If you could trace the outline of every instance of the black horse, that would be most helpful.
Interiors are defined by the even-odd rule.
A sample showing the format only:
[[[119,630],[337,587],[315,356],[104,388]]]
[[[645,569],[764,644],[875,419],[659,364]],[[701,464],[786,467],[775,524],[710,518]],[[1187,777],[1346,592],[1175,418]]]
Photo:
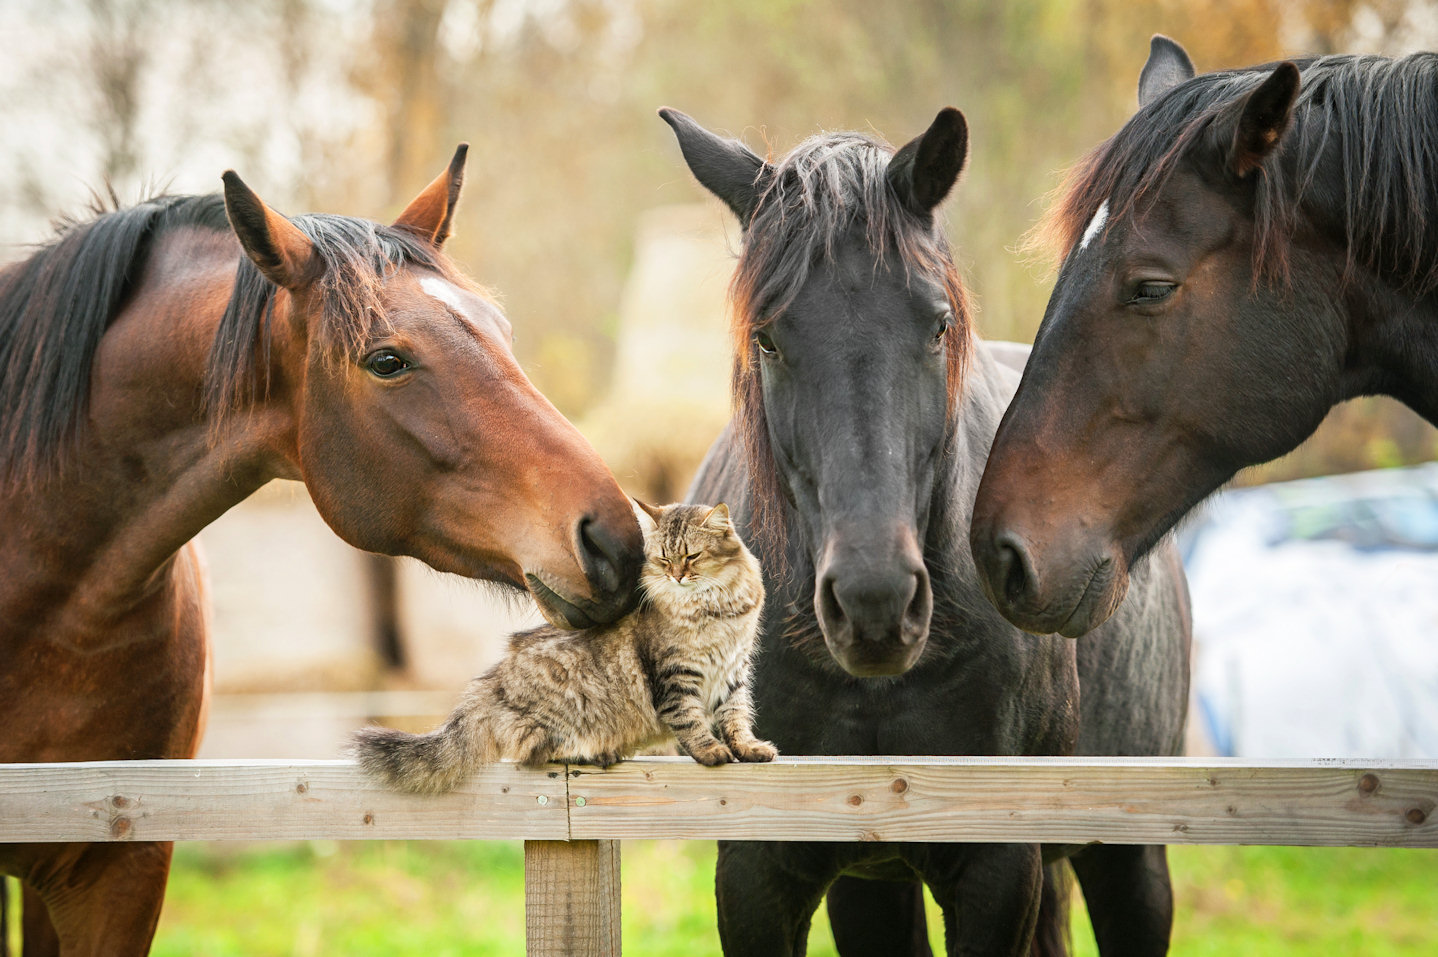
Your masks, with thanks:
[[[1123,598],[1127,569],[1197,503],[1244,467],[1282,456],[1308,437],[1334,404],[1362,394],[1388,394],[1438,425],[1438,54],[1403,58],[1335,56],[1196,76],[1186,52],[1167,38],[1156,37],[1140,80],[1140,109],[1123,128],[1080,163],[1050,216],[1053,238],[1065,257],[1023,381],[998,433],[974,510],[973,549],[995,601],[1011,621],[1031,630],[1081,634],[1104,620]]]
[[[663,110],[697,179],[739,215],[745,234],[734,285],[736,414],[701,468],[690,498],[726,502],[763,558],[770,590],[754,686],[760,732],[790,754],[1178,754],[1187,696],[1189,621],[1185,583],[1173,550],[1163,549],[1135,577],[1135,588],[1114,621],[1082,642],[1018,632],[985,600],[967,544],[971,503],[995,428],[1019,375],[974,339],[964,291],[933,212],[958,178],[968,151],[963,114],[948,108],[920,138],[897,151],[856,133],[815,136],[775,166],[673,111]],[[949,953],[1010,955],[1025,952],[1035,931],[1043,878],[1039,846],[720,842],[717,882],[720,936],[727,955],[803,954],[812,913],[827,890],[836,939],[843,954],[928,954],[920,881],[928,883],[944,912]],[[1173,908],[1163,847],[1094,846],[1072,856],[1104,954],[1166,952]]]

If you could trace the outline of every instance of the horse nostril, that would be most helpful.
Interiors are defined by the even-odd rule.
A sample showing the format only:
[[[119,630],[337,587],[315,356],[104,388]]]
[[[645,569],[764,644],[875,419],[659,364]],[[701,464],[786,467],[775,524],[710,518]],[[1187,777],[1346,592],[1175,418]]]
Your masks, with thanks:
[[[1030,558],[1021,541],[1015,536],[1009,533],[1002,533],[996,538],[998,570],[997,582],[1001,585],[1004,600],[1012,606],[1020,603],[1031,594],[1035,581]]]
[[[821,623],[826,623],[830,627],[835,627],[844,621],[845,615],[835,593],[833,576],[825,574],[818,583],[818,610]]]
[[[606,528],[591,516],[586,516],[578,522],[576,535],[582,564],[589,579],[603,591],[609,593],[617,591],[621,584],[619,567],[622,550],[618,542]]]
[[[932,612],[932,593],[927,572],[921,569],[914,574],[914,586],[912,596],[905,611],[905,620],[909,626],[909,632],[905,636],[906,640],[914,640],[921,635],[926,634]]]

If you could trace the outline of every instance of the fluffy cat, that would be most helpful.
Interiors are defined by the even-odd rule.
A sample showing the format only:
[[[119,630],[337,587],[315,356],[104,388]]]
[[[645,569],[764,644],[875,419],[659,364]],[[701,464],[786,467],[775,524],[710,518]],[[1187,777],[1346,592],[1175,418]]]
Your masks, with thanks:
[[[456,788],[477,766],[505,760],[535,765],[557,760],[608,766],[646,746],[673,741],[700,763],[713,766],[731,761],[771,761],[777,753],[772,744],[755,738],[748,680],[764,596],[761,568],[735,531],[726,506],[669,505],[657,510],[638,502],[636,512],[645,536],[645,564],[641,575],[642,601],[632,613],[612,624],[572,632],[545,626],[511,636],[508,656],[470,684],[461,703],[440,729],[420,735],[376,727],[357,731],[355,753],[364,770],[394,789],[435,794]]]

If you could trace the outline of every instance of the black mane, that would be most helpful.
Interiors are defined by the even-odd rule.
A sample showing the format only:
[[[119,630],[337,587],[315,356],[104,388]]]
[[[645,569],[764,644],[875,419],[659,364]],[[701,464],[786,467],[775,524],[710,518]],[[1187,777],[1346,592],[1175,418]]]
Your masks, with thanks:
[[[76,434],[84,417],[92,361],[105,330],[131,292],[155,236],[185,226],[219,230],[228,229],[223,202],[218,196],[159,196],[129,208],[108,212],[98,209],[93,220],[61,222],[56,237],[25,259],[0,270],[0,480],[6,483],[38,480],[52,465],[57,452]]]
[[[161,195],[124,209],[98,210],[92,219],[62,222],[55,237],[25,259],[0,269],[0,480],[7,484],[41,482],[55,471],[79,436],[86,415],[91,368],[101,338],[132,292],[157,239],[183,227],[229,232],[223,197]],[[327,267],[320,284],[326,313],[317,333],[339,353],[356,352],[378,316],[378,283],[395,267],[411,263],[449,272],[439,255],[423,241],[405,231],[346,217],[310,214],[293,220],[315,243]],[[268,324],[276,289],[245,256],[240,255],[234,288],[211,351],[206,385],[207,407],[218,416],[241,407],[261,391],[259,361],[268,350]]]
[[[1286,280],[1288,247],[1301,213],[1338,229],[1346,241],[1349,266],[1371,267],[1420,296],[1438,287],[1438,98],[1438,54],[1421,53],[1398,59],[1375,56],[1329,56],[1300,61],[1301,85],[1289,129],[1256,179],[1254,261],[1259,273]],[[1131,213],[1158,190],[1186,156],[1197,147],[1223,148],[1212,141],[1215,122],[1233,116],[1246,96],[1273,71],[1273,64],[1201,75],[1180,84],[1137,112],[1120,131],[1089,154],[1070,178],[1047,224],[1064,256],[1105,199],[1117,204],[1114,219]]]

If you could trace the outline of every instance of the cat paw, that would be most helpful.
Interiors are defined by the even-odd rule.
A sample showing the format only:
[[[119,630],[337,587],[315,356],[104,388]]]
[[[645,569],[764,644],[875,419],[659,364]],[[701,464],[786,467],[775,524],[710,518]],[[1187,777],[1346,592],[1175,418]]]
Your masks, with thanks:
[[[739,744],[732,745],[734,753],[739,761],[752,763],[771,762],[778,756],[778,749],[770,742],[766,741],[755,740]]]
[[[717,766],[735,761],[735,755],[726,745],[717,742],[712,745],[690,751],[690,755],[699,763],[706,766]]]

